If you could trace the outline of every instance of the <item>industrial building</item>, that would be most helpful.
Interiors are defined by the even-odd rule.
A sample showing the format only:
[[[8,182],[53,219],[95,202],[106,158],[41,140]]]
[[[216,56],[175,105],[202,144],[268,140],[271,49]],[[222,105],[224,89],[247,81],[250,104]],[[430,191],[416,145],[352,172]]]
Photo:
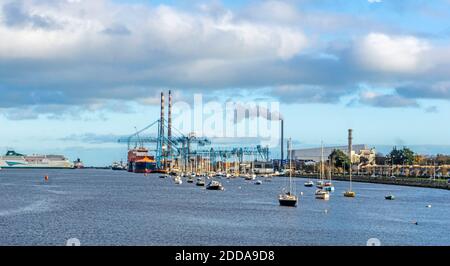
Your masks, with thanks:
[[[142,129],[131,135],[119,139],[118,143],[126,143],[128,146],[127,170],[131,172],[142,173],[167,173],[173,171],[180,172],[195,172],[199,173],[215,171],[225,172],[242,173],[254,172],[255,173],[269,173],[273,171],[273,164],[270,160],[269,148],[258,145],[254,147],[244,147],[237,143],[232,147],[220,147],[216,146],[206,137],[201,137],[197,136],[193,133],[185,134],[172,126],[172,94],[169,89],[168,106],[168,115],[166,121],[166,105],[164,92],[161,92],[161,109],[160,118]]]
[[[358,145],[353,145],[351,155],[352,153],[352,163],[359,163],[361,160],[361,158],[366,158],[369,165],[375,163],[376,150],[373,148],[368,148],[368,145],[364,144],[360,144]],[[297,149],[292,149],[292,159],[294,160],[306,162],[319,162],[321,159],[322,149],[320,146],[319,148]],[[334,146],[330,147],[323,147],[323,154],[324,160],[327,160],[331,153],[335,150],[339,150],[348,155],[348,146]]]

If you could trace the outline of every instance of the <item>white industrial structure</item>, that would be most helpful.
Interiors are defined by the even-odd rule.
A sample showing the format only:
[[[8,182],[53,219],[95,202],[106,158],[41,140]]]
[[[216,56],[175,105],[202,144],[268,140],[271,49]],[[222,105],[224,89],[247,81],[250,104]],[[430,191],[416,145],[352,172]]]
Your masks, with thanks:
[[[352,163],[359,163],[362,157],[366,159],[368,164],[375,164],[376,150],[373,148],[368,148],[368,145],[364,144],[357,145],[353,145],[351,155],[352,153]],[[321,157],[321,148],[309,148],[307,149],[293,149],[292,154],[293,160],[296,160],[308,162],[319,162]],[[334,146],[332,147],[324,147],[323,150],[325,158],[328,158],[331,153],[335,150],[339,150],[348,155],[348,146]]]

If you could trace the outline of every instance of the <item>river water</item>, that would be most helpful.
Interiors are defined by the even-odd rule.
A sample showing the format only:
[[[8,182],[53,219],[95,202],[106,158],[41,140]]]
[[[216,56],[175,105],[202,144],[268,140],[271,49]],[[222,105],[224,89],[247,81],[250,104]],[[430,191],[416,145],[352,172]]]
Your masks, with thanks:
[[[69,238],[78,238],[82,245],[278,245],[286,246],[297,245],[366,245],[368,238],[378,238],[382,245],[450,245],[450,192],[446,190],[359,183],[352,184],[358,196],[354,199],[342,197],[349,183],[334,181],[336,189],[329,201],[315,200],[314,195],[315,188],[307,188],[303,186],[304,179],[295,180],[297,193],[303,192],[297,208],[280,207],[276,197],[286,182],[283,177],[258,185],[240,178],[222,181],[226,191],[210,191],[185,182],[181,185],[175,185],[171,179],[160,179],[158,175],[141,175],[120,171],[83,169],[79,170],[0,170],[0,245],[64,245]],[[383,197],[390,192],[397,196],[395,201],[387,201]],[[49,175],[49,182],[44,182],[44,175]]]

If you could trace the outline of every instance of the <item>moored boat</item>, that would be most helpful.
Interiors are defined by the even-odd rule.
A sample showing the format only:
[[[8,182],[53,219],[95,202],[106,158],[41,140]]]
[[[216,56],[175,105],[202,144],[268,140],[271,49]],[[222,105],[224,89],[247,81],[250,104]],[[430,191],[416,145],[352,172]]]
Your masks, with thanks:
[[[292,180],[292,154],[291,139],[289,139],[288,146],[288,150],[290,154],[289,158],[289,174],[289,184],[288,188],[282,189],[288,191],[284,192],[278,196],[278,199],[280,206],[292,207],[296,207],[298,202],[298,197],[296,196],[294,191],[295,191]]]
[[[297,196],[293,195],[291,195],[288,191],[287,193],[279,195],[279,202],[280,206],[292,207],[296,207],[298,201]]]
[[[328,192],[334,192],[335,190],[334,186],[330,185],[328,186],[324,186],[323,189],[324,190]]]
[[[314,182],[310,180],[304,183],[305,188],[306,187],[313,187],[314,186]]]
[[[205,186],[205,180],[203,178],[199,177],[200,178],[197,178],[196,186]]]
[[[344,191],[344,196],[347,197],[356,197],[356,193],[352,191],[346,191],[345,193]]]
[[[182,183],[182,178],[180,176],[176,176],[174,179],[174,183],[177,185],[181,185],[183,182]]]
[[[206,189],[211,190],[224,190],[224,188],[222,184],[218,181],[217,180],[213,180],[207,185]]]
[[[387,195],[385,197],[386,200],[394,200],[395,198],[395,196],[391,194]]]
[[[315,195],[316,199],[329,200],[330,195],[328,194],[330,193],[324,190],[318,189],[317,191],[316,189]]]
[[[251,174],[246,176],[245,175],[245,180],[252,181],[250,180],[255,180],[256,179],[256,175],[255,174]]]

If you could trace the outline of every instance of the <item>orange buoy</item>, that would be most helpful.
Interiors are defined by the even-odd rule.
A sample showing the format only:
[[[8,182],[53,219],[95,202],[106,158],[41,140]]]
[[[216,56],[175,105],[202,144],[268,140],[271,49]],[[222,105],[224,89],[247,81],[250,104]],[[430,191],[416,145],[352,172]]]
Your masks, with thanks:
[[[45,181],[48,181],[49,177],[48,179],[48,175],[47,175],[44,177]]]

